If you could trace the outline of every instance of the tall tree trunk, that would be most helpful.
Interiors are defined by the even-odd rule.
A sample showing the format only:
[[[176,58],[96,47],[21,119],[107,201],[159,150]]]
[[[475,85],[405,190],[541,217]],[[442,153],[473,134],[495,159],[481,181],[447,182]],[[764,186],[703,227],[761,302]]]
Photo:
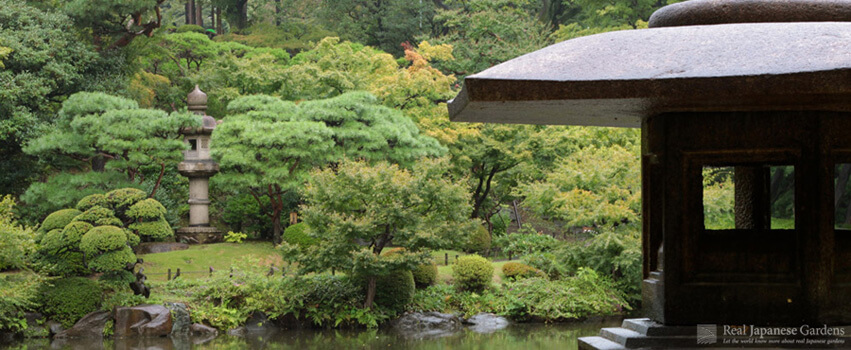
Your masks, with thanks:
[[[196,2],[196,8],[195,12],[196,24],[200,26],[203,26],[203,10],[201,1],[200,0]]]
[[[272,218],[273,224],[273,242],[276,244],[280,244],[282,241],[283,226],[282,226],[280,218],[281,216],[281,210],[276,210],[273,214]]]
[[[189,18],[189,24],[195,25],[197,24],[196,5],[196,1],[194,0],[188,0],[188,5],[189,9],[187,13],[187,15]]]
[[[221,35],[224,34],[222,24],[222,20],[221,15],[222,17],[221,8],[216,7],[216,31],[217,35]]]
[[[374,301],[376,292],[376,277],[371,275],[368,279],[366,300],[364,304],[364,308],[369,308],[370,310],[373,306]]]
[[[185,6],[185,24],[187,25],[192,24],[192,13],[191,15],[192,9],[192,3],[191,5],[192,0],[186,0]]]

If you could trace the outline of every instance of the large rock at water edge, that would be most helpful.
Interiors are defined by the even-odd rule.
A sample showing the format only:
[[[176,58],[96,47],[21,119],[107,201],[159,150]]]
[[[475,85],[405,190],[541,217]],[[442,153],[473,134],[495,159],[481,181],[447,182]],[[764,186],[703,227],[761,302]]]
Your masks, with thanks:
[[[164,336],[169,334],[172,330],[173,325],[170,310],[161,305],[140,305],[132,307],[116,307],[115,312],[114,334],[119,337],[136,335],[153,336]]]
[[[436,312],[427,312],[423,313],[417,312],[406,314],[392,322],[393,330],[403,337],[410,338],[436,338],[450,335],[463,329],[462,320],[455,315]]]
[[[509,321],[503,317],[490,313],[478,313],[463,322],[468,325],[470,330],[477,333],[491,333],[505,328],[509,325]]]
[[[106,311],[97,311],[88,314],[74,324],[74,326],[67,330],[61,332],[55,335],[54,339],[77,338],[102,338],[105,325],[112,318],[110,312]]]

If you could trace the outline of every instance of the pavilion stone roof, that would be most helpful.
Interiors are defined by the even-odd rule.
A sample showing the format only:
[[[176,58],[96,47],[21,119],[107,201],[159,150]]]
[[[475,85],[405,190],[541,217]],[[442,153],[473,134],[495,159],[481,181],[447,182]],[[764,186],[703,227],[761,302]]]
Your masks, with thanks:
[[[656,28],[605,33],[566,41],[514,59],[466,78],[463,90],[448,104],[452,121],[539,124],[555,124],[639,127],[641,117],[667,112],[706,111],[806,110],[851,111],[851,22],[837,22],[835,13],[824,22],[750,23],[691,25],[695,12],[672,5],[656,12]],[[717,10],[728,8],[716,6],[719,0],[694,0],[677,5],[694,7],[702,3]],[[821,5],[838,1],[810,0],[774,0],[789,4],[814,3]],[[846,8],[851,15],[851,1],[842,1],[831,9]],[[727,3],[762,3],[758,0],[732,0]],[[757,19],[767,16],[756,11]]]

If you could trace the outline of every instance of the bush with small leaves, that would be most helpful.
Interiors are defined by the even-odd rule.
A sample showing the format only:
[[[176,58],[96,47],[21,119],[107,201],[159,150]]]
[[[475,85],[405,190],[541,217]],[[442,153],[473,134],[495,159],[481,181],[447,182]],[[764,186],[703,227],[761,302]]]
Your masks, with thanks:
[[[108,207],[109,205],[105,195],[98,193],[83,197],[76,205],[76,209],[82,211],[86,211],[96,206],[104,207]]]
[[[416,287],[419,289],[425,288],[434,284],[437,279],[438,271],[438,267],[433,261],[432,263],[420,265],[415,268],[412,272],[414,279]]]
[[[147,194],[142,190],[128,187],[114,190],[106,193],[105,195],[106,199],[110,206],[114,211],[116,216],[120,217],[124,216],[126,211],[133,205],[147,198]]]
[[[0,198],[0,271],[25,267],[31,254],[35,252],[36,247],[33,229],[19,224],[13,210],[16,203],[12,197],[7,195],[7,196]]]
[[[166,208],[159,202],[152,198],[146,198],[130,206],[126,213],[129,218],[140,219],[156,220],[166,214]]]
[[[376,280],[376,286],[375,303],[380,306],[397,313],[403,311],[408,304],[412,301],[415,291],[415,284],[413,274],[409,271],[395,271],[383,276],[379,276]]]
[[[128,225],[128,229],[138,233],[138,236],[146,238],[150,240],[161,240],[173,236],[173,231],[164,217],[162,217],[156,221],[142,222],[136,222]]]
[[[56,280],[49,284],[44,284],[40,290],[40,303],[42,307],[41,311],[51,319],[62,323],[63,327],[68,328],[85,315],[98,309],[101,301],[101,289],[95,281],[80,277],[70,277]]]
[[[114,226],[123,226],[121,220],[117,218],[112,210],[98,206],[94,206],[81,214],[74,218],[74,221],[80,221],[89,223],[95,226],[111,225]]]
[[[469,235],[469,238],[464,248],[465,252],[476,253],[482,253],[490,249],[491,245],[491,237],[487,229],[483,226],[477,224],[477,228]]]
[[[128,263],[134,263],[137,259],[131,248],[125,245],[122,249],[116,250],[103,253],[92,258],[88,263],[89,268],[97,272],[105,272],[119,270],[125,268]]]
[[[493,277],[493,266],[490,261],[483,257],[474,254],[461,257],[452,267],[452,275],[454,280],[454,284],[461,289],[473,291],[480,291],[489,287]]]
[[[292,244],[296,245],[303,249],[313,246],[319,243],[319,240],[315,238],[308,235],[307,231],[309,228],[303,223],[297,223],[286,228],[283,234],[283,241]]]
[[[522,263],[516,262],[507,262],[502,268],[503,275],[510,280],[515,280],[523,278],[538,277],[545,277],[546,275],[541,271],[531,266]]]
[[[82,238],[80,244],[80,249],[88,256],[94,256],[103,253],[121,249],[127,245],[127,235],[122,228],[114,226],[97,226],[88,231]]]
[[[57,229],[62,229],[83,212],[75,209],[63,209],[50,214],[43,221],[41,225],[38,230],[38,232],[44,234],[52,230]]]

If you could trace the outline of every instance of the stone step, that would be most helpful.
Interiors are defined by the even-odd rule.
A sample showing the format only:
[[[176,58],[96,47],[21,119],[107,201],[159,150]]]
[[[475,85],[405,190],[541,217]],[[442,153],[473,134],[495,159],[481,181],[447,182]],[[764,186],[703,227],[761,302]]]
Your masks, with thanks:
[[[603,328],[601,331],[600,336],[604,338],[619,344],[626,348],[634,348],[640,346],[644,346],[642,343],[647,337],[635,331],[629,329],[617,327],[612,327],[610,328]]]
[[[578,338],[578,350],[626,350],[623,346],[617,343],[599,336],[591,336],[589,337],[582,337]]]
[[[676,337],[685,336],[695,337],[697,331],[696,326],[663,326],[647,318],[637,318],[635,319],[625,319],[623,322],[621,327],[637,332],[643,335],[651,337],[664,336],[672,336]]]

